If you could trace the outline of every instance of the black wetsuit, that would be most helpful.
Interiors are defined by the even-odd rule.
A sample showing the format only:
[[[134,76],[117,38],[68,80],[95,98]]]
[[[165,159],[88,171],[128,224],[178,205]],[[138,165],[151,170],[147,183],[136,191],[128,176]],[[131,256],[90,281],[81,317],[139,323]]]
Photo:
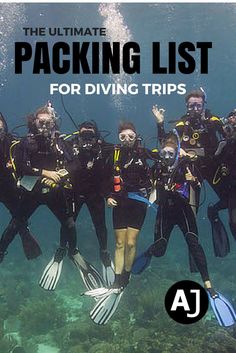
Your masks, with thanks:
[[[19,210],[16,216],[16,220],[26,221],[40,205],[45,204],[52,212],[54,214],[61,224],[61,229],[60,246],[65,247],[68,243],[69,251],[73,252],[76,247],[76,231],[73,218],[72,205],[72,199],[71,190],[64,188],[64,184],[63,181],[59,187],[51,188],[42,184],[42,169],[53,171],[66,168],[68,163],[70,163],[72,159],[71,155],[63,139],[59,137],[55,137],[54,139],[43,138],[42,136],[38,135],[29,134],[26,138],[22,139],[16,150],[16,157],[17,173],[19,177],[28,176],[38,176],[38,180],[35,185],[32,191],[24,191]]]
[[[225,146],[219,155],[215,157],[217,163],[217,167],[214,171],[214,182],[218,187],[218,189],[222,190],[220,199],[214,206],[216,212],[227,208],[229,213],[229,223],[232,234],[236,241],[236,162],[235,158],[236,152],[236,138],[230,138],[226,140],[226,144]]]
[[[71,179],[73,187],[75,207],[74,212],[74,218],[75,222],[84,203],[87,207],[91,216],[92,221],[94,225],[101,252],[107,250],[107,231],[105,217],[105,198],[106,190],[109,186],[108,182],[107,159],[113,149],[113,145],[103,142],[97,142],[91,149],[87,150],[79,147],[78,140],[77,138],[72,142],[74,151],[76,151],[74,158],[73,165],[70,169],[71,173]]]
[[[15,209],[16,209],[17,192],[16,183],[12,176],[10,166],[7,169],[7,164],[9,161],[9,152],[11,144],[12,144],[13,138],[12,136],[8,134],[1,140],[0,141],[0,202],[1,202],[7,207],[9,211],[13,214]]]
[[[192,182],[186,180],[185,175],[187,172],[187,167],[191,169],[191,164],[187,161],[181,160],[179,166],[171,172],[164,166],[160,163],[157,163],[155,169],[157,184],[157,198],[159,206],[157,213],[155,228],[154,242],[148,250],[149,254],[159,257],[165,254],[170,236],[175,225],[178,225],[182,232],[189,249],[189,252],[192,256],[199,272],[201,274],[203,281],[209,280],[206,258],[203,249],[198,240],[198,231],[195,216],[189,201],[190,186],[194,188],[198,187],[196,182]]]
[[[16,218],[19,208],[20,199],[22,195],[21,191],[17,187],[16,182],[13,177],[12,173],[12,169],[10,165],[9,156],[10,147],[14,139],[10,134],[6,134],[0,141],[0,200],[4,205],[10,212],[12,217],[13,217],[7,228],[6,228],[1,237],[0,244],[0,263],[3,259],[3,257],[9,245],[13,240],[16,235],[19,231],[25,252],[26,257],[30,259],[34,258],[40,255],[41,251],[39,247],[34,239],[27,226],[27,220],[21,220]],[[30,244],[27,240],[33,240],[36,247],[30,249]]]
[[[145,203],[128,198],[128,192],[137,193],[146,198],[149,196],[151,189],[151,177],[150,168],[147,162],[148,158],[152,160],[156,158],[156,154],[148,150],[141,147],[131,148],[117,146],[115,150],[120,150],[120,155],[118,160],[112,166],[114,171],[114,175],[119,174],[121,181],[121,190],[116,192],[114,189],[114,184],[112,184],[112,191],[109,196],[116,200],[118,204],[117,206],[113,208],[113,223],[114,229],[124,229],[128,227],[140,230],[144,222],[145,216],[146,216],[147,204]],[[116,172],[115,166],[120,170]]]
[[[187,152],[191,152],[197,156],[198,156],[194,164],[199,171],[198,178],[203,180],[206,179],[210,185],[218,195],[220,198],[222,191],[218,186],[213,184],[214,173],[216,166],[216,162],[214,158],[214,154],[217,149],[219,141],[224,137],[223,125],[221,121],[218,117],[212,115],[210,111],[206,110],[204,119],[198,117],[198,115],[192,117],[186,113],[175,125],[175,128],[179,135],[181,142],[181,147]],[[158,137],[160,141],[166,136],[163,124],[158,124]],[[199,201],[199,193],[197,193],[195,198]]]

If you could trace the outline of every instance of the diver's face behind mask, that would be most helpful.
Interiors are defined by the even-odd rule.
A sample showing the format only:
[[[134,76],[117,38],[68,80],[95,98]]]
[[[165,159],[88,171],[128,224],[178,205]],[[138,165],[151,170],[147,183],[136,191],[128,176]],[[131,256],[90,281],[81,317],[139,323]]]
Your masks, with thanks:
[[[164,165],[169,166],[169,167],[173,166],[176,160],[176,156],[177,152],[175,148],[170,146],[164,146],[160,151],[160,156]]]
[[[205,109],[204,102],[202,98],[203,97],[190,97],[186,105],[187,109],[187,113],[191,118],[200,119],[202,115],[203,114]]]
[[[6,133],[4,125],[2,121],[0,119],[0,141],[2,141],[6,135]]]
[[[36,119],[35,121],[35,125],[39,134],[45,137],[50,137],[54,128],[55,128],[55,123],[53,117],[49,114],[43,113],[45,114],[38,114]]]
[[[136,139],[136,134],[133,130],[129,129],[124,129],[126,130],[122,130],[119,134],[119,139],[121,142],[122,146],[129,147],[133,147],[135,143]]]
[[[85,150],[90,150],[94,147],[98,140],[95,132],[94,129],[90,128],[81,128],[80,132],[79,133],[79,147]]]
[[[236,114],[231,116],[228,118],[228,123],[230,123],[235,129],[236,127]]]
[[[232,115],[228,117],[226,125],[223,127],[225,132],[227,136],[227,138],[229,138],[236,139],[236,115]]]

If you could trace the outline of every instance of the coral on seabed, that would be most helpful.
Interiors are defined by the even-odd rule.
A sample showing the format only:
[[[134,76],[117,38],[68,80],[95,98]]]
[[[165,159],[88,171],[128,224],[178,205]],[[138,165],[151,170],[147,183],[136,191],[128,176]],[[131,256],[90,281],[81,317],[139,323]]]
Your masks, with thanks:
[[[10,337],[14,338],[13,332],[19,335],[22,345],[27,353],[37,353],[38,345],[58,348],[60,353],[211,353],[236,353],[236,327],[227,329],[220,328],[211,309],[199,323],[191,325],[182,325],[173,321],[165,311],[164,302],[165,295],[169,287],[175,282],[182,279],[192,279],[200,282],[200,276],[196,274],[190,274],[188,267],[173,265],[162,259],[155,259],[152,266],[140,276],[132,276],[130,283],[125,291],[117,310],[106,326],[100,326],[93,323],[89,317],[89,313],[95,302],[91,299],[79,296],[84,290],[78,273],[72,273],[70,264],[64,266],[63,276],[56,292],[51,293],[41,290],[35,281],[35,272],[31,279],[20,274],[28,269],[15,268],[15,273],[4,271],[0,285],[0,311],[1,315],[0,330],[0,353],[8,353],[15,343]],[[234,285],[230,276],[225,278],[218,271],[211,274],[212,280],[216,288],[234,302],[236,294]],[[224,267],[220,272],[224,273]]]
[[[26,336],[31,337],[32,335],[36,335],[45,334],[52,330],[63,326],[66,322],[66,310],[64,306],[62,301],[57,298],[48,296],[41,299],[41,301],[33,299],[35,298],[27,300],[23,307],[21,306],[19,317],[21,323],[20,326],[20,332],[22,336]]]
[[[54,335],[53,336],[54,340],[60,347],[62,352],[66,351],[67,352],[74,347],[80,346],[80,350],[84,350],[86,353],[90,349],[91,345],[101,342],[106,341],[108,337],[113,338],[113,333],[111,329],[110,325],[104,326],[105,327],[98,326],[94,324],[84,315],[76,321],[72,323],[69,323],[65,326],[60,329],[54,331]]]

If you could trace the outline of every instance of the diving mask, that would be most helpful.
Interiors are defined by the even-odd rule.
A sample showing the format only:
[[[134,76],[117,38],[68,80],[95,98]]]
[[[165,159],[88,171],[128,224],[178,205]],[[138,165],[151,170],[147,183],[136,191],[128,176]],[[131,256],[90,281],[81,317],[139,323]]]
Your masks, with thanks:
[[[169,146],[166,146],[160,150],[160,156],[163,162],[166,166],[173,166],[176,160],[176,156],[177,152],[174,148]]]
[[[51,135],[53,128],[54,130],[55,125],[54,121],[53,121],[50,116],[49,119],[47,115],[47,117],[42,117],[39,115],[40,116],[36,119],[35,123],[38,133],[44,136],[45,137],[47,137]]]
[[[133,146],[134,142],[135,142],[136,138],[137,137],[135,132],[134,131],[130,129],[126,129],[119,133],[119,139],[125,147],[126,146]]]
[[[204,103],[193,102],[189,102],[187,105],[187,110],[189,111],[193,111],[193,110],[198,112],[202,112],[204,108]]]
[[[90,150],[97,142],[97,137],[95,133],[92,129],[88,129],[88,130],[83,129],[80,133],[79,136],[79,146],[83,149]]]

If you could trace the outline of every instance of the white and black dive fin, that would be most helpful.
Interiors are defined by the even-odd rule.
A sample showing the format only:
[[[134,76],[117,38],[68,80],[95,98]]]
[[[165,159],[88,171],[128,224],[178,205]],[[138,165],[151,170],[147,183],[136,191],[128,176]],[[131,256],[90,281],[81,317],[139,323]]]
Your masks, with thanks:
[[[39,282],[40,287],[44,288],[43,289],[51,291],[55,289],[60,277],[62,270],[63,263],[63,259],[66,254],[66,249],[64,248],[58,248],[54,256],[46,267],[41,278]]]
[[[94,266],[87,262],[82,256],[77,249],[75,253],[76,254],[70,255],[70,257],[72,261],[78,269],[79,271],[84,284],[88,290],[91,290],[96,288],[105,287],[105,284],[102,277],[101,276]]]
[[[98,324],[99,325],[105,325],[110,319],[114,314],[117,309],[118,306],[121,298],[123,294],[123,291],[116,289],[110,289],[110,290],[109,294],[105,295],[104,294],[100,300],[99,300],[91,311],[90,313],[90,317],[94,323]]]

